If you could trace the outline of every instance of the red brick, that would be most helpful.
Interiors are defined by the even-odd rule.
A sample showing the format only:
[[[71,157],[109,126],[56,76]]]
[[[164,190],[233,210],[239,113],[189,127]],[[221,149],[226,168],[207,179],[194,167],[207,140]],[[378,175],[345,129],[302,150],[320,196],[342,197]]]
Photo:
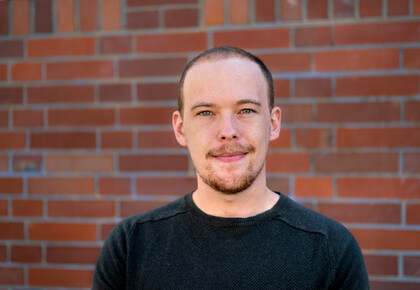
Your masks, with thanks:
[[[0,34],[7,35],[8,33],[9,27],[8,22],[9,24],[9,1],[0,1]]]
[[[56,0],[56,14],[57,28],[56,28],[58,32],[71,32],[75,30],[75,21],[74,0]]]
[[[342,223],[372,223],[395,224],[401,224],[401,206],[396,204],[380,204],[340,203],[320,203],[318,206],[318,212]]]
[[[398,172],[399,166],[399,158],[397,153],[320,153],[315,156],[314,164],[316,172],[329,172],[333,173],[338,172]]]
[[[119,170],[131,172],[136,171],[188,171],[188,160],[187,156],[181,155],[119,155]]]
[[[160,131],[148,132],[142,131],[144,132],[139,132],[138,135],[137,143],[138,148],[180,148],[180,146],[176,140],[173,131]]]
[[[0,180],[0,194],[19,194],[23,193],[23,183],[22,178],[16,177],[1,177]]]
[[[271,141],[270,142],[269,147],[272,148],[290,148],[291,144],[291,134],[290,129],[286,129],[282,128],[280,132],[280,137],[275,140]]]
[[[410,225],[420,225],[420,204],[407,204],[406,209],[406,223]]]
[[[83,31],[92,31],[97,29],[97,18],[98,20],[97,11],[97,1],[95,0],[85,0],[79,2],[80,10],[80,30]]]
[[[405,114],[405,118],[403,118],[407,121],[416,122],[420,121],[420,102],[418,101],[412,101],[410,102],[405,102],[404,107]]]
[[[130,102],[131,100],[131,85],[129,84],[104,84],[99,87],[99,97],[100,101],[105,102]]]
[[[339,128],[337,135],[337,143],[338,147],[420,147],[420,128],[365,128],[361,129],[353,128],[351,129]]]
[[[404,153],[404,160],[403,171],[406,172],[420,172],[420,153]]]
[[[287,173],[291,172],[295,173],[304,172],[310,172],[310,158],[309,154],[301,153],[270,153],[267,158],[267,172],[278,172]]]
[[[65,155],[49,154],[46,158],[46,171],[59,172],[59,171],[82,172],[100,172],[113,171],[114,164],[112,155],[100,154],[82,154],[74,155],[76,154]]]
[[[403,230],[395,229],[397,230],[379,229],[351,229],[351,231],[355,237],[359,244],[362,249],[389,250],[420,250],[420,231],[408,230]]]
[[[333,11],[334,17],[353,17],[354,15],[354,0],[333,0]]]
[[[286,98],[290,97],[290,81],[287,79],[274,79],[273,82],[274,90],[274,94],[275,98]]]
[[[101,10],[102,30],[117,30],[120,28],[121,16],[121,1],[119,0],[102,0]]]
[[[115,205],[114,201],[96,200],[92,201],[82,200],[84,201],[61,200],[54,201],[48,201],[48,216],[53,217],[75,217],[94,218],[115,217]]]
[[[197,3],[197,0],[127,0],[127,4],[129,7],[132,6],[152,6],[159,5],[178,4],[190,4]]]
[[[0,245],[0,261],[5,262],[7,261],[7,246],[3,245]]]
[[[8,155],[0,155],[0,171],[8,171],[9,167],[9,159]]]
[[[332,93],[331,90],[331,80],[328,78],[313,78],[309,79],[295,79],[295,96],[298,97],[330,97]]]
[[[92,37],[72,37],[68,38],[55,38],[33,39],[28,39],[28,56],[31,57],[62,56],[85,55],[91,55],[95,54],[95,39]]]
[[[397,290],[401,289],[408,290],[418,290],[420,283],[412,282],[396,282],[384,281],[386,282],[380,281],[370,281],[370,286],[372,290]]]
[[[100,52],[103,54],[111,54],[126,53],[130,53],[131,51],[132,44],[132,40],[131,36],[108,36],[104,37],[100,37]]]
[[[414,14],[419,15],[420,13],[420,0],[414,0],[413,6],[413,10]]]
[[[400,121],[400,103],[394,102],[374,102],[370,103],[337,103],[317,104],[317,115],[316,120],[320,122],[361,122]]]
[[[165,27],[171,28],[188,27],[195,27],[199,25],[199,13],[198,9],[190,8],[192,9],[166,9],[164,12],[164,19]]]
[[[0,64],[0,81],[7,81],[8,77],[8,65],[6,64]]]
[[[8,201],[6,200],[0,200],[0,216],[8,216]],[[2,249],[3,249],[0,245],[0,261],[2,261],[5,259],[2,259],[3,255]]]
[[[311,71],[311,54],[304,52],[296,52],[294,53],[268,54],[260,55],[259,56],[269,68],[272,73],[292,72],[296,72]]]
[[[368,255],[364,255],[364,258],[365,262],[368,272],[369,275],[392,275],[397,276],[398,274],[398,257],[396,256],[388,256]]]
[[[403,50],[404,68],[409,69],[416,69],[420,68],[420,48],[408,48]]]
[[[43,213],[43,204],[42,200],[13,200],[12,204],[12,208],[13,216],[28,217],[42,217]]]
[[[83,177],[76,177],[72,178],[66,177],[51,177],[53,178],[45,177],[32,177],[27,179],[28,185],[28,193],[31,194],[94,194],[94,182],[93,178]]]
[[[30,140],[31,148],[36,149],[73,149],[80,148],[89,149],[95,148],[96,141],[94,132],[40,132],[38,133],[31,133]]]
[[[295,179],[295,197],[312,198],[331,198],[333,195],[332,178],[328,177],[299,177]]]
[[[94,87],[90,85],[73,85],[71,86],[48,86],[32,87],[28,87],[28,103],[32,104],[35,103],[77,103],[94,102]]]
[[[28,35],[30,32],[30,1],[28,0],[22,0],[20,1],[12,1],[12,22],[13,34],[18,35]]]
[[[204,12],[205,24],[208,25],[220,25],[224,24],[224,0],[204,0]]]
[[[360,0],[360,15],[363,17],[369,17],[378,16],[382,16],[382,0]]]
[[[271,22],[275,21],[275,1],[273,0],[264,0],[262,1],[256,1],[255,4],[255,20],[258,22]]]
[[[102,132],[101,135],[101,146],[102,148],[111,149],[109,148],[117,149],[128,148],[132,148],[133,144],[133,139],[132,132],[119,131],[113,132],[115,131],[112,131],[108,132]]]
[[[388,23],[372,23],[341,25],[337,25],[335,30],[336,36],[336,43],[340,45],[351,44],[385,43],[402,42],[418,42],[420,39],[420,35],[418,32],[420,24],[419,22],[390,22]]]
[[[137,194],[142,195],[163,195],[172,196],[177,195],[182,196],[190,192],[194,191],[197,187],[197,183],[196,178],[172,178],[168,177],[158,178],[153,178],[141,177],[136,179],[136,184]]]
[[[281,0],[280,5],[281,3],[281,19],[285,21],[296,20],[300,20],[302,16],[301,15],[301,1],[299,0],[290,1],[288,0]]]
[[[288,195],[290,194],[290,190],[289,185],[290,183],[288,178],[267,178],[267,184],[268,188],[277,192],[282,192],[280,193]]]
[[[23,42],[19,40],[8,40],[4,41],[0,41],[0,58],[5,58],[22,57],[23,55]]]
[[[19,104],[23,103],[23,89],[20,87],[1,87],[0,90],[0,105],[9,104]],[[0,42],[0,46],[1,48],[1,44]]]
[[[43,126],[44,123],[43,112],[42,110],[16,110],[14,111],[13,112],[13,126],[18,127],[30,127]]]
[[[100,251],[100,247],[83,247],[61,246],[47,246],[47,254],[46,258],[48,263],[69,264],[91,264],[91,265],[95,264]]]
[[[131,192],[131,182],[130,178],[107,177],[104,177],[99,179],[99,192],[100,194],[121,195],[129,195]]]
[[[396,69],[399,68],[399,49],[370,49],[368,50],[356,50],[334,51],[321,51],[315,53],[315,65],[317,71],[362,70]]]
[[[25,138],[25,133],[11,132],[0,132],[0,150],[20,149],[24,148],[26,143]]]
[[[173,58],[169,59],[142,59],[130,60],[132,59],[121,60],[119,63],[119,77],[143,77],[166,76],[177,76],[182,73],[183,69],[187,62],[187,59],[183,58]]]
[[[408,15],[409,13],[409,0],[388,0],[388,16],[395,16]]]
[[[404,259],[404,267],[403,265],[404,271],[404,276],[411,276],[420,277],[420,266],[419,268],[420,262],[420,257],[418,256],[405,256]]]
[[[20,240],[24,239],[24,227],[23,223],[19,222],[0,222],[0,239],[15,240]]]
[[[8,127],[9,125],[9,114],[8,110],[3,110],[1,111],[0,112],[0,127]]]
[[[152,53],[175,52],[200,51],[207,49],[207,38],[206,33],[200,32],[195,33],[189,33],[161,34],[149,34],[141,35],[137,36],[137,51],[141,53]]]
[[[35,1],[35,32],[52,32],[52,0],[37,0],[39,1]]]
[[[306,122],[310,122],[313,120],[312,115],[312,105],[306,104],[287,104],[281,106],[282,112],[282,121],[288,123]]]
[[[122,203],[121,201],[121,217],[127,217],[144,212],[151,210],[164,205],[169,202],[157,201],[126,201],[128,202],[123,201]]]
[[[11,74],[11,76],[13,81],[28,81],[41,80],[42,78],[42,64],[40,63],[16,63],[12,65]]]
[[[24,270],[23,268],[19,268],[1,267],[0,276],[0,284],[5,285],[24,285]]]
[[[340,197],[365,198],[382,198],[417,199],[420,197],[420,179],[410,178],[337,178],[337,192]]]
[[[42,155],[22,154],[14,154],[13,159],[13,171],[17,171],[19,172],[26,171],[30,171],[32,172],[37,171],[41,171],[43,164],[43,159]]]
[[[233,24],[245,24],[249,23],[249,1],[247,0],[229,0],[230,10],[229,8],[229,13],[230,23]]]
[[[141,101],[146,100],[154,101],[163,100],[177,100],[177,96],[178,92],[177,93],[178,83],[146,83],[142,84],[137,84],[137,100]]]
[[[328,18],[328,0],[307,0],[307,18],[310,19],[324,19]]]
[[[96,228],[95,224],[68,223],[34,223],[29,223],[29,239],[32,240],[57,241],[96,241]]]
[[[42,250],[40,246],[18,245],[12,245],[11,250],[11,259],[13,262],[30,263],[37,263],[41,262],[42,256]]]
[[[159,15],[158,11],[140,11],[136,12],[128,12],[126,18],[127,16],[127,23],[126,25],[127,29],[144,29],[155,28],[159,27]]]
[[[31,286],[70,287],[82,287],[87,288],[91,286],[93,274],[92,270],[63,269],[52,268],[30,268],[28,271],[28,277],[29,285]]]
[[[120,108],[120,123],[124,125],[144,125],[148,124],[149,125],[153,124],[160,125],[167,125],[171,124],[172,113],[175,111],[175,108],[169,107],[151,107],[147,108],[144,107],[140,108]]]
[[[71,79],[85,79],[108,78],[113,77],[114,73],[114,65],[112,61],[105,60],[101,61],[100,60],[96,61],[84,61],[62,62],[47,63],[46,68],[46,76],[48,80]]]
[[[320,46],[331,46],[334,44],[332,36],[332,31],[331,27],[327,26],[322,26],[318,27],[297,27],[295,30],[295,44],[297,47]]]
[[[274,28],[272,29],[263,29],[241,30],[230,30],[218,31],[214,32],[214,38],[213,42],[215,47],[222,46],[233,46],[240,47],[245,49],[266,48],[289,47],[289,29],[285,28]]]
[[[414,95],[419,93],[420,82],[419,81],[419,76],[415,75],[393,75],[389,76],[371,76],[349,77],[337,77],[336,82],[336,96],[382,96],[405,95]]]
[[[113,223],[109,224],[109,223],[107,224],[102,224],[101,227],[101,240],[104,241],[115,226],[117,224]]]
[[[51,126],[107,126],[115,124],[115,110],[111,108],[109,109],[101,109],[97,108],[95,109],[53,109],[49,110],[48,115],[48,125]]]

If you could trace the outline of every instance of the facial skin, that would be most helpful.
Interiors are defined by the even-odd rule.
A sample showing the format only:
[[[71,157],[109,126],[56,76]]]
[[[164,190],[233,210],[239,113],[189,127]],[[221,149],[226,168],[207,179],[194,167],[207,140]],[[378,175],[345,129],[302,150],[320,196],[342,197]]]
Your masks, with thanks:
[[[280,130],[280,110],[277,106],[270,111],[268,99],[267,84],[263,75],[258,65],[244,58],[231,58],[213,61],[204,60],[194,65],[187,74],[184,84],[184,104],[183,117],[178,111],[173,114],[173,124],[176,137],[181,146],[187,146],[197,172],[199,189],[210,189],[226,194],[235,194],[246,190],[257,182],[265,185],[265,162],[269,141],[278,138]]]

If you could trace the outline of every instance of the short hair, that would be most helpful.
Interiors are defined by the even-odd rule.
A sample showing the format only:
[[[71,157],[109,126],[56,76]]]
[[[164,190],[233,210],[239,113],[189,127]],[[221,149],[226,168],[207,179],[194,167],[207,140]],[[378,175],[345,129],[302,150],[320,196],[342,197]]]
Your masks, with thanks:
[[[222,47],[218,47],[207,50],[201,53],[192,59],[187,65],[182,73],[179,83],[178,88],[178,110],[182,115],[183,111],[184,103],[183,89],[185,78],[189,70],[197,63],[204,61],[214,61],[227,59],[236,57],[240,58],[247,59],[257,64],[261,70],[267,83],[268,99],[270,111],[274,105],[274,91],[272,75],[266,65],[259,58],[252,54],[242,49],[234,47],[226,46]]]

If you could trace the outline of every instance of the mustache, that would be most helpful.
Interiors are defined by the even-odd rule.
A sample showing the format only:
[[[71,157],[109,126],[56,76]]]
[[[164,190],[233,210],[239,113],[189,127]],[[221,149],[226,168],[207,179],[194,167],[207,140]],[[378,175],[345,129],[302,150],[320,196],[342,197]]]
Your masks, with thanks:
[[[249,145],[244,145],[236,143],[231,143],[227,144],[224,144],[221,146],[217,148],[209,150],[210,151],[206,154],[206,158],[209,158],[223,154],[235,152],[237,152],[252,153],[256,151],[256,149],[253,145],[247,144]]]

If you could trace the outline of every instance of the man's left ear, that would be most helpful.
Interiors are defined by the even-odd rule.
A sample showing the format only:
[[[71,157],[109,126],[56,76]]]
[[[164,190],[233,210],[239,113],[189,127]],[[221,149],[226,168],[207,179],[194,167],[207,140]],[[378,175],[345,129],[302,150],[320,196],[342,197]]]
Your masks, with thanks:
[[[280,134],[281,124],[281,109],[278,107],[273,107],[272,111],[271,112],[271,120],[270,137],[270,141],[278,138]]]
[[[172,116],[172,123],[175,136],[178,142],[181,146],[187,146],[186,139],[184,134],[183,125],[183,120],[180,112],[179,111],[175,111]]]

